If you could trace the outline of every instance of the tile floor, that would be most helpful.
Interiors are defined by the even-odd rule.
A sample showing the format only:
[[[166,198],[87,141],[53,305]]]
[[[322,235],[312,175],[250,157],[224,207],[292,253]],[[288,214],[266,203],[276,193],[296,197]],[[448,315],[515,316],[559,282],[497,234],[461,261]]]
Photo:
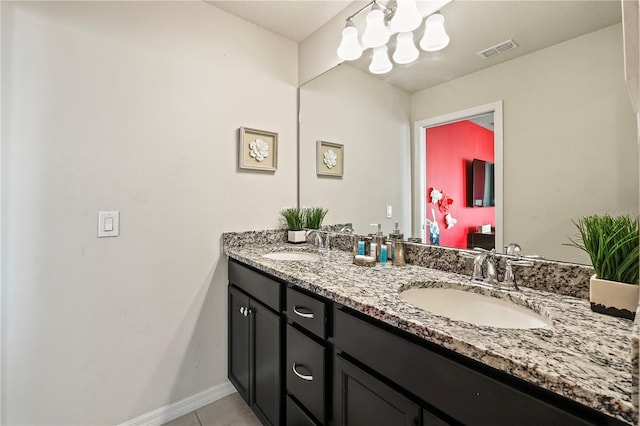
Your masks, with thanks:
[[[260,426],[261,424],[259,420],[240,396],[234,392],[233,394],[214,402],[195,411],[187,414],[168,423],[162,426]]]

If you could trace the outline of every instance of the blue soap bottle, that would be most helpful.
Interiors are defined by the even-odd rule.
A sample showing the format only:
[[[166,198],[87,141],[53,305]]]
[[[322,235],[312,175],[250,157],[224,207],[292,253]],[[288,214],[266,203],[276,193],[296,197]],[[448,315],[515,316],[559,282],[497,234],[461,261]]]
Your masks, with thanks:
[[[380,263],[382,264],[386,264],[387,260],[387,245],[383,244],[380,247]]]

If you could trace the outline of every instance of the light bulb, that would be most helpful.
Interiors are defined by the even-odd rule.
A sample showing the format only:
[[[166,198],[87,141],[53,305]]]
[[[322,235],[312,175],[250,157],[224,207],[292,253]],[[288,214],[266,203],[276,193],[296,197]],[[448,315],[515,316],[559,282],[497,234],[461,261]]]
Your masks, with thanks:
[[[419,54],[418,50],[415,46],[413,39],[413,32],[404,32],[397,35],[397,40],[396,49],[393,55],[393,60],[398,64],[406,64],[410,63],[414,61],[418,58]]]
[[[386,45],[382,45],[384,46],[377,47],[373,49],[373,55],[371,63],[369,67],[369,71],[374,74],[383,74],[389,72],[394,67],[388,57],[388,49]]]
[[[390,22],[391,28],[397,32],[409,32],[418,28],[422,21],[422,16],[418,10],[416,0],[397,0],[397,6],[393,17]]]
[[[365,48],[373,48],[385,45],[388,41],[390,36],[389,32],[384,23],[384,15],[375,2],[371,10],[367,15],[367,23],[366,28],[362,36],[362,43]]]
[[[425,51],[437,51],[446,47],[449,43],[450,38],[448,36],[444,27],[444,17],[440,14],[433,14],[426,19],[425,24],[425,30],[424,35],[420,42],[421,49]]]
[[[340,59],[347,60],[354,60],[360,58],[363,52],[363,50],[358,41],[358,32],[351,21],[349,20],[346,27],[343,29],[341,42],[337,50],[337,54]]]

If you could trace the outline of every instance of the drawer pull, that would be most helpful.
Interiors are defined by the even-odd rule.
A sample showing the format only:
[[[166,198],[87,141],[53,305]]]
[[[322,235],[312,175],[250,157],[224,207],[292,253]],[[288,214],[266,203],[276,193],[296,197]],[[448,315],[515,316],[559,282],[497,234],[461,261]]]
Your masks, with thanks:
[[[301,312],[298,310],[298,306],[294,306],[293,310],[295,314],[296,314],[301,317],[308,319],[312,319],[314,318],[314,314],[311,312],[312,313],[307,313]]]
[[[296,368],[296,364],[294,361],[292,368],[294,374],[300,378],[307,381],[313,381],[313,376],[311,375],[305,375],[298,372]]]

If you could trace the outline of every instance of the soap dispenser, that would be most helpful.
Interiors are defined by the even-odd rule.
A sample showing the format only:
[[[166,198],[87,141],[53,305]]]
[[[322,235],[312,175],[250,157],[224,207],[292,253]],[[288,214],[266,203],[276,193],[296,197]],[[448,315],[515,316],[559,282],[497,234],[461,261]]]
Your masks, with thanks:
[[[394,240],[402,240],[404,239],[404,235],[400,232],[399,228],[399,224],[396,220],[395,225],[393,232],[389,234],[389,239]]]
[[[376,261],[380,261],[380,253],[381,247],[385,242],[386,241],[384,237],[384,235],[382,231],[382,227],[381,223],[377,223],[379,224],[371,224],[371,226],[377,226],[377,230],[376,234],[373,239],[373,243],[377,244],[376,245]]]

